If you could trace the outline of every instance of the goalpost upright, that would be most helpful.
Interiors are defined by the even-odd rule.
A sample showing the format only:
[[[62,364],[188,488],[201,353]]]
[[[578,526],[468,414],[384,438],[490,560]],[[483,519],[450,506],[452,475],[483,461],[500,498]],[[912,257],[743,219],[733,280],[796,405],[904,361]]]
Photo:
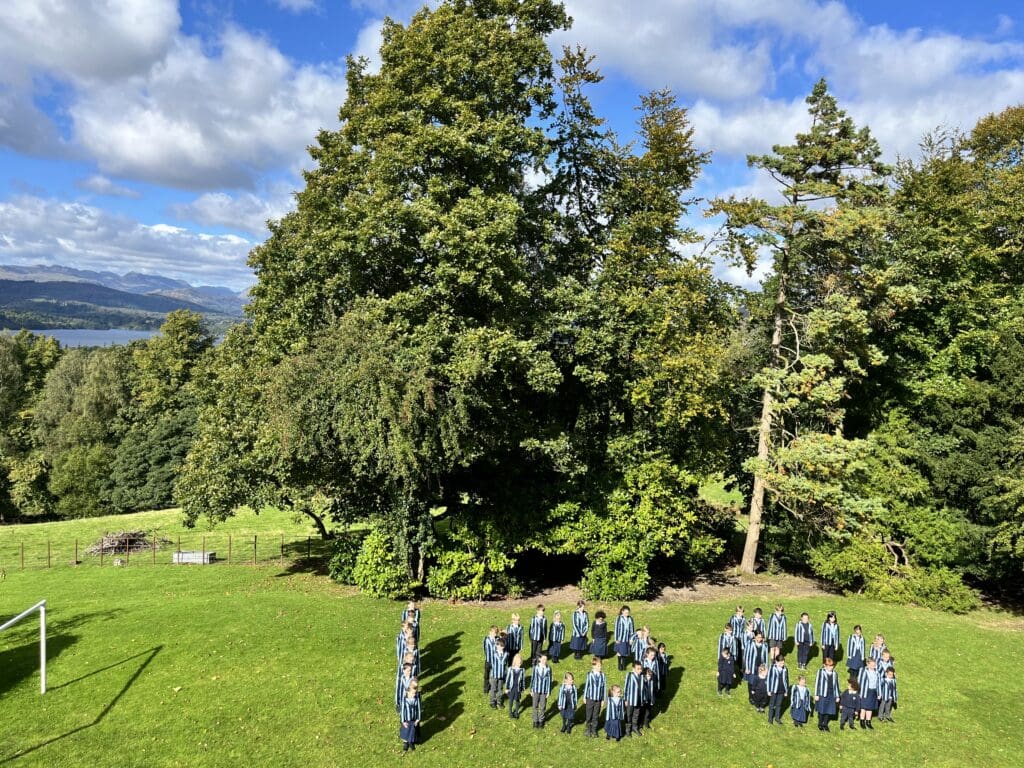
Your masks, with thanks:
[[[28,616],[38,609],[40,620],[40,636],[39,640],[40,648],[40,690],[41,694],[45,694],[46,690],[46,600],[42,600],[11,619],[0,626],[0,632],[9,628]]]

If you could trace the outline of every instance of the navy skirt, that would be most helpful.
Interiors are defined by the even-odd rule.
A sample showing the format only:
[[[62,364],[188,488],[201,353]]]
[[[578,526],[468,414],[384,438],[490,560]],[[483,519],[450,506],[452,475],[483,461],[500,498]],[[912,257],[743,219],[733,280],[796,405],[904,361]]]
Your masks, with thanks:
[[[806,723],[808,719],[808,713],[807,709],[792,709],[791,712],[792,718],[795,722],[802,723]]]
[[[606,720],[604,727],[606,733],[608,737],[618,739],[623,736],[622,720],[615,719],[613,720]]]
[[[828,697],[821,697],[816,704],[816,711],[820,714],[833,715],[837,714],[837,708],[835,699]]]
[[[590,646],[590,650],[591,654],[599,657],[600,658],[604,658],[607,654],[608,645],[606,637],[594,638],[594,639]]]
[[[570,649],[575,652],[585,652],[587,649],[587,641],[585,636],[576,635],[571,638],[570,643]]]
[[[867,710],[877,710],[879,702],[877,690],[869,689],[861,693],[861,708]]]
[[[416,739],[417,726],[411,721],[408,726],[400,724],[399,735],[401,741],[406,742],[415,743]]]
[[[627,657],[631,656],[631,647],[630,643],[626,642],[616,642],[614,645],[614,650],[617,655]]]

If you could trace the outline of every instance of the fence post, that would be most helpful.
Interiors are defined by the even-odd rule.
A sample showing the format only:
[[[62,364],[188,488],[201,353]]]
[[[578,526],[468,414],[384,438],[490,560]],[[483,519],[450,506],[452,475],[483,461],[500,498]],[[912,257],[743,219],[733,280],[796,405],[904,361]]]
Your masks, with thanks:
[[[202,543],[201,545],[202,549],[201,560],[200,564],[206,564],[205,561],[206,545],[205,541],[206,539],[205,534],[202,538]]]
[[[74,563],[77,567],[79,560],[79,549],[78,540],[76,537],[75,542],[74,559]]]
[[[47,541],[47,569],[51,568],[51,543],[49,539]]]
[[[253,540],[253,565],[255,566],[257,563],[257,535],[254,535]]]
[[[281,536],[280,553],[280,563],[283,568],[284,562],[284,535],[282,532]]]

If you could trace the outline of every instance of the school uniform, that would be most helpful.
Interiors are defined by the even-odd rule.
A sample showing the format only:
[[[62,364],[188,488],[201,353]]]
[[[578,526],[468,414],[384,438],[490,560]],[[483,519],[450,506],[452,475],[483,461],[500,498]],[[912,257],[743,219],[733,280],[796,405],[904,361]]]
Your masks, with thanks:
[[[817,699],[815,706],[818,716],[818,727],[822,730],[828,730],[828,720],[837,714],[837,704],[840,697],[839,682],[839,677],[834,668],[830,671],[825,667],[821,667],[816,674],[814,694]]]
[[[544,723],[547,698],[551,691],[552,671],[550,666],[537,665],[533,669],[531,675],[531,689],[532,711],[534,727],[543,727]]]
[[[885,674],[888,669],[894,669],[894,661],[890,658],[889,660],[879,659],[876,665],[876,669],[879,671],[880,676],[884,678]]]
[[[640,675],[630,670],[625,679],[622,698],[624,705],[624,725],[625,735],[642,734],[640,730],[640,719],[642,699],[642,680]]]
[[[407,608],[402,611],[402,621],[404,622],[409,621],[412,625],[413,635],[418,645],[420,637],[420,609],[415,609],[411,611]]]
[[[767,685],[767,678],[758,675],[757,680],[751,685],[751,702],[756,708],[758,712],[763,712],[768,705],[769,701],[769,697]]]
[[[597,622],[595,621],[591,629],[592,639],[590,650],[591,654],[602,659],[608,655],[608,626],[606,622]]]
[[[767,665],[768,659],[768,650],[766,645],[754,642],[749,645],[745,651],[744,664],[744,678],[748,684],[748,693],[752,698],[753,692],[753,687],[758,678],[758,670],[761,665]]]
[[[620,740],[624,734],[624,729],[623,722],[625,710],[625,706],[622,698],[609,697],[604,729],[606,733],[606,738],[611,739]]]
[[[659,652],[657,656],[658,668],[658,686],[659,694],[666,689],[668,674],[670,663],[670,659],[667,653]]]
[[[882,654],[886,649],[885,645],[877,646],[873,643],[869,648],[869,658],[873,659],[877,662],[880,662],[882,658]]]
[[[737,640],[734,635],[726,632],[720,634],[718,645],[718,658],[721,658],[722,649],[728,649],[730,652],[730,658],[735,660],[737,655]]]
[[[573,651],[575,660],[580,660],[587,649],[587,637],[589,625],[589,618],[586,610],[576,610],[572,615],[571,623],[572,625],[572,632],[570,642],[570,649]]]
[[[792,719],[797,727],[803,727],[810,715],[812,699],[810,689],[805,686],[797,685],[792,686],[790,694],[790,710]]]
[[[405,652],[405,656],[410,654],[413,656],[412,665],[412,675],[415,677],[419,677],[420,673],[420,653],[418,648],[408,649]],[[400,670],[404,663],[404,662],[399,665]]]
[[[755,636],[759,633],[761,634],[763,638],[766,638],[766,626],[763,617],[756,616],[752,618],[752,631]]]
[[[780,667],[773,664],[768,671],[767,684],[767,691],[769,698],[769,724],[776,720],[781,726],[781,717],[783,705],[789,688],[789,682],[788,669],[784,666]]]
[[[531,620],[529,628],[529,637],[531,644],[531,659],[536,662],[543,650],[543,644],[547,636],[548,620],[543,616],[539,616],[535,615]]]
[[[871,670],[866,666],[861,668],[858,677],[858,681],[860,690],[859,694],[861,699],[861,708],[865,710],[877,710],[879,702],[879,687],[881,678],[877,669]]]
[[[551,623],[549,631],[549,640],[548,657],[555,663],[559,663],[562,645],[564,641],[565,631],[565,624],[559,621]]]
[[[746,624],[746,619],[742,616],[738,616],[734,614],[729,620],[729,624],[732,628],[736,646],[736,652],[733,657],[738,666],[742,663],[745,639],[744,635]]]
[[[490,693],[490,704],[492,708],[496,708],[501,705],[501,701],[507,677],[508,663],[508,656],[504,649],[497,649],[492,653],[491,668]]]
[[[841,715],[840,730],[843,730],[848,723],[851,729],[855,728],[861,706],[860,698],[857,693],[848,690],[843,692],[840,699]]]
[[[823,659],[827,658],[835,660],[836,653],[840,646],[840,630],[838,622],[832,624],[827,621],[822,624],[820,641]]]
[[[857,672],[864,666],[865,652],[865,641],[863,635],[859,636],[851,634],[848,639],[846,650],[846,665],[851,672]]]
[[[769,618],[765,637],[770,648],[774,648],[781,649],[785,641],[788,637],[788,626],[786,614],[773,613]]]
[[[399,736],[402,741],[411,748],[416,742],[418,730],[418,724],[421,719],[421,704],[419,695],[411,698],[407,697],[402,701],[400,716],[400,723]]]
[[[656,686],[654,674],[647,676],[645,672],[641,680],[641,700],[639,722],[639,727],[643,729],[649,728],[653,717],[653,710],[656,697]]]
[[[648,669],[652,670],[652,682],[654,689],[653,699],[656,699],[659,691],[658,682],[658,665],[657,658],[656,655],[653,659],[645,658],[641,661],[642,666],[642,670],[645,676]]]
[[[401,713],[401,708],[402,702],[405,698],[409,685],[412,681],[413,677],[410,675],[408,678],[400,673],[396,679],[395,700],[396,712]]]
[[[578,693],[575,686],[564,683],[560,685],[558,700],[558,706],[563,721],[562,732],[570,734],[574,723],[575,712],[578,701]]]
[[[600,711],[606,695],[606,677],[604,673],[591,669],[586,678],[584,688],[585,714],[586,733],[590,736],[597,736]]]
[[[638,631],[630,639],[630,647],[632,659],[634,661],[642,663],[648,647],[648,642],[647,637],[642,636]]]
[[[796,624],[795,631],[795,642],[797,649],[797,658],[798,668],[802,669],[806,669],[810,654],[810,651],[815,642],[815,632],[813,623],[800,621]]]
[[[505,647],[510,659],[517,653],[521,652],[523,645],[523,628],[521,624],[517,625],[510,624],[506,629]]]
[[[891,716],[893,705],[897,704],[898,698],[897,686],[895,676],[891,680],[887,677],[882,677],[879,684],[879,704],[878,711],[879,719],[886,721],[893,722]]]
[[[404,656],[407,648],[405,635],[404,631],[400,631],[396,639],[396,656],[399,667],[400,668],[403,662]]]
[[[731,695],[731,688],[734,682],[735,668],[735,664],[732,658],[726,658],[720,656],[718,662],[718,672],[717,679],[718,689],[717,691],[720,696],[724,692]]]
[[[630,616],[620,616],[616,618],[614,629],[614,651],[618,659],[618,668],[620,671],[625,670],[632,649],[630,640],[635,635],[633,618]]]
[[[504,681],[505,687],[508,691],[509,701],[509,716],[515,719],[519,718],[521,703],[521,699],[525,686],[525,670],[521,667],[508,667]]]
[[[490,635],[486,635],[483,640],[484,669],[483,692],[485,695],[489,693],[491,682],[491,672],[492,662],[496,647],[496,637],[492,638]]]

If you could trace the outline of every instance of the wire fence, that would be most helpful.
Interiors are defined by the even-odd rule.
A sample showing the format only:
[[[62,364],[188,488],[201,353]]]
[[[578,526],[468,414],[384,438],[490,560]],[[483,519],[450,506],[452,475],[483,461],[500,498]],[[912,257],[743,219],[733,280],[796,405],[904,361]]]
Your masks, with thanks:
[[[198,534],[166,537],[151,537],[143,548],[136,543],[114,548],[101,549],[95,553],[87,551],[97,543],[93,540],[0,541],[0,569],[6,571],[47,569],[65,567],[135,567],[169,565],[217,566],[230,565],[285,565],[302,561],[326,560],[331,554],[331,542],[317,537],[299,537],[270,534],[241,535],[233,534],[202,535]]]

